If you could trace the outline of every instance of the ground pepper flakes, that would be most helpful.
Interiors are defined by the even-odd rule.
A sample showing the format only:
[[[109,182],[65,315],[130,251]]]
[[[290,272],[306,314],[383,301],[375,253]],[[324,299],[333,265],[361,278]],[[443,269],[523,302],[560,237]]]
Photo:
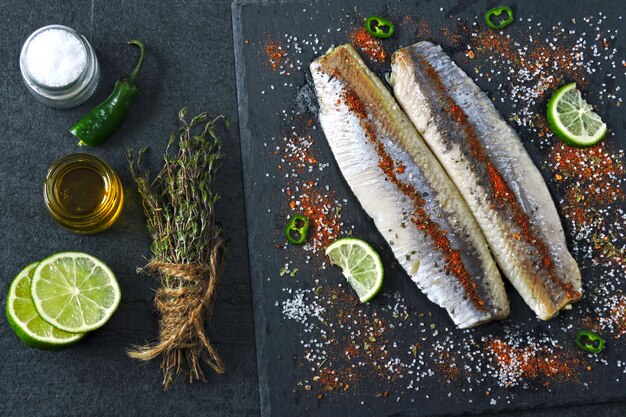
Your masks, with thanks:
[[[324,356],[317,358],[312,380],[320,393],[329,394],[333,392],[339,395],[351,388],[358,389],[363,383],[370,384],[373,376],[385,381],[394,381],[402,377],[406,371],[406,365],[395,361],[393,346],[397,336],[384,316],[360,303],[354,294],[340,287],[325,286],[317,288],[316,293],[320,300],[324,300],[325,318],[332,321],[332,326],[327,327],[322,338]],[[341,336],[336,339],[335,334]]]
[[[517,384],[520,379],[529,380],[544,380],[544,386],[549,386],[551,380],[574,380],[578,377],[581,367],[581,361],[579,356],[569,351],[560,351],[556,353],[546,346],[513,346],[500,338],[496,338],[489,341],[488,348],[492,355],[493,363],[498,373],[500,381],[505,387]]]
[[[281,157],[281,164],[277,166],[280,171],[284,170],[288,167],[295,170],[300,175],[309,169],[307,168],[314,165],[318,162],[311,149],[314,142],[313,138],[309,135],[302,135],[293,129],[283,137],[283,145],[273,153]]]
[[[541,88],[534,91],[541,97],[546,91],[553,91],[564,83],[564,79],[575,80],[579,86],[586,84],[584,76],[584,66],[578,65],[578,61],[582,59],[582,47],[578,46],[567,48],[559,46],[550,47],[545,45],[542,37],[538,37],[528,44],[524,53],[520,53],[514,42],[512,37],[492,31],[482,31],[475,34],[471,39],[469,50],[473,50],[477,54],[486,54],[506,60],[507,64],[518,70],[522,70],[539,78],[538,82],[532,83]]]
[[[462,367],[457,364],[456,352],[444,350],[439,350],[435,349],[437,353],[437,357],[434,359],[434,363],[437,368],[439,374],[443,376],[452,382],[457,382],[464,378],[466,373]]]
[[[384,62],[387,58],[387,54],[380,39],[375,38],[366,31],[363,27],[360,27],[350,34],[351,43],[362,53],[375,62]]]
[[[304,215],[308,217],[310,222],[309,233],[309,244],[314,252],[323,252],[323,249],[336,240],[341,232],[341,224],[338,210],[333,191],[322,192],[318,190],[318,183],[314,181],[310,181],[302,183],[298,186],[293,186],[286,189],[285,193],[290,199],[289,205],[293,211]]]
[[[610,219],[607,214],[617,208],[623,206],[625,197],[622,187],[626,174],[623,163],[623,151],[610,152],[606,141],[596,146],[589,148],[573,148],[558,141],[551,149],[550,154],[551,167],[555,177],[560,176],[559,186],[565,187],[562,209],[565,217],[576,231],[586,230],[596,255],[595,262],[602,263],[608,260],[613,262],[617,265],[626,266],[626,255],[623,245],[617,244],[617,238],[612,235],[612,227],[609,223]]]
[[[431,30],[428,21],[422,18],[418,21],[416,32],[416,38],[419,40],[427,40],[431,38]]]
[[[445,41],[445,46],[449,47],[454,48],[458,47],[463,39],[463,34],[458,30],[454,31],[445,26],[440,29],[440,33],[442,37]]]
[[[285,49],[275,41],[269,40],[265,46],[265,53],[269,64],[275,72],[285,57],[286,53]]]
[[[621,154],[616,157],[610,153],[605,142],[590,148],[575,148],[558,142],[551,148],[550,157],[553,163],[553,171],[558,175],[576,185],[572,196],[575,201],[568,201],[580,206],[606,206],[624,201],[624,194],[619,181],[624,177],[625,173]]]
[[[626,335],[626,296],[620,293],[615,298],[615,305],[611,307],[610,314],[611,320],[613,321],[614,333],[614,338],[618,339],[625,335]]]

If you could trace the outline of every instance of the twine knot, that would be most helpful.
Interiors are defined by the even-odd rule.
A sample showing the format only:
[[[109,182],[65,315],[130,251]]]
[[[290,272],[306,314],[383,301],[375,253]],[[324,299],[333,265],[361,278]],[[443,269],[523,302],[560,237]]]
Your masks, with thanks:
[[[181,264],[152,259],[144,269],[161,277],[162,286],[156,290],[155,305],[161,316],[160,322],[159,341],[142,346],[135,347],[127,353],[130,357],[146,361],[153,359],[161,354],[165,355],[161,367],[164,372],[164,385],[166,389],[171,381],[172,374],[183,369],[190,369],[190,382],[195,378],[205,381],[200,363],[205,362],[218,374],[224,373],[224,364],[207,337],[203,323],[211,317],[218,279],[221,275],[224,267],[224,245],[220,242],[213,247],[208,263],[196,264]]]

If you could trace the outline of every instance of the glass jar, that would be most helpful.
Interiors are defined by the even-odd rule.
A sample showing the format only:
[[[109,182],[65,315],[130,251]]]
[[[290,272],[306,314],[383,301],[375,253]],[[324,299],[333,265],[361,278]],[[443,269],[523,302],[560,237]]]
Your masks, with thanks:
[[[76,106],[88,99],[94,92],[98,84],[100,76],[100,71],[96,55],[94,50],[85,37],[68,27],[60,25],[51,25],[40,28],[31,34],[23,45],[20,56],[20,70],[25,83],[30,92],[41,102],[52,107],[63,108],[68,108]],[[58,31],[54,34],[66,34],[70,36],[70,41],[77,40],[84,49],[85,57],[85,62],[77,73],[76,77],[60,85],[48,85],[34,75],[33,68],[29,68],[28,52],[34,40],[44,32],[49,30]],[[37,64],[44,65],[41,60],[37,60]],[[63,57],[53,57],[58,60]],[[41,53],[47,53],[44,49]]]
[[[112,225],[119,216],[123,205],[123,189],[120,179],[114,170],[103,161],[93,156],[85,154],[71,154],[56,161],[49,169],[44,186],[44,196],[46,205],[50,214],[59,224],[76,233],[83,234],[93,234],[104,230]]]

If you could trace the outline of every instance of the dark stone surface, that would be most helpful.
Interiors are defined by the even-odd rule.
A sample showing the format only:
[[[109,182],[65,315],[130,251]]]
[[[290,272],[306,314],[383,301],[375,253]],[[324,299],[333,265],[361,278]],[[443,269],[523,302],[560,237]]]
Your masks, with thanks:
[[[152,146],[150,158],[155,168],[171,129],[176,127],[176,113],[181,106],[189,106],[192,113],[207,110],[237,118],[230,10],[229,1],[191,1],[153,2],[113,0],[87,2],[75,0],[61,2],[0,0],[0,99],[0,125],[2,148],[0,163],[0,295],[3,308],[8,285],[13,276],[28,263],[60,250],[83,250],[101,258],[116,272],[123,291],[122,304],[111,322],[75,347],[60,353],[37,352],[22,345],[2,317],[0,327],[0,416],[142,416],[259,416],[259,403],[246,241],[238,134],[236,124],[225,143],[226,154],[218,188],[223,197],[218,210],[229,241],[229,266],[221,286],[210,334],[227,365],[224,376],[209,375],[208,384],[177,381],[168,392],[163,393],[157,361],[143,365],[126,357],[125,351],[130,345],[151,339],[156,333],[156,320],[151,308],[153,281],[135,274],[135,268],[144,264],[150,250],[138,197],[127,170],[124,155],[126,147]],[[144,40],[150,53],[138,82],[142,91],[126,125],[103,148],[86,151],[103,158],[119,171],[126,191],[125,207],[120,219],[109,231],[90,237],[77,236],[57,226],[47,215],[40,190],[48,167],[56,158],[79,151],[66,128],[109,94],[116,79],[127,72],[134,63],[136,51],[124,43],[134,37]],[[38,104],[21,82],[18,61],[21,44],[33,30],[53,22],[68,25],[86,36],[96,50],[103,73],[99,87],[91,100],[73,110],[55,110]],[[583,416],[587,410],[591,415],[620,416],[625,413],[624,404],[512,414],[516,416]]]
[[[235,49],[245,195],[254,307],[261,408],[262,415],[343,416],[425,416],[513,410],[626,399],[616,361],[624,358],[619,344],[603,353],[610,365],[603,368],[595,367],[581,378],[527,380],[529,387],[503,387],[488,378],[480,383],[465,383],[465,375],[451,382],[442,373],[432,378],[421,378],[418,392],[406,387],[414,378],[406,373],[394,380],[394,372],[379,371],[380,364],[397,358],[405,364],[412,361],[408,346],[417,338],[424,350],[426,366],[438,373],[432,361],[434,343],[465,345],[469,335],[455,330],[447,314],[418,291],[401,268],[395,268],[391,252],[341,176],[315,112],[301,114],[298,109],[308,85],[308,63],[328,48],[347,42],[366,16],[381,14],[397,23],[393,38],[383,42],[387,53],[416,41],[414,21],[426,21],[431,29],[426,37],[442,45],[466,71],[473,71],[473,65],[489,65],[488,59],[476,64],[464,63],[465,40],[455,45],[445,34],[458,32],[457,23],[471,21],[494,5],[490,1],[468,2],[458,0],[407,2],[402,0],[312,1],[257,2],[243,0],[234,7]],[[323,268],[324,257],[285,243],[282,231],[287,217],[306,208],[291,210],[289,204],[329,190],[330,205],[341,204],[342,237],[347,233],[364,239],[379,250],[386,270],[382,294],[365,305],[347,306],[340,291],[336,302],[328,297],[345,281],[335,268]],[[547,322],[538,321],[514,290],[510,288],[511,315],[506,321],[487,324],[469,331],[474,340],[504,337],[507,328],[539,338],[546,334],[561,341],[568,314]],[[362,317],[379,317],[385,330],[374,342],[387,354],[346,355],[352,341],[357,348],[369,326]],[[556,24],[556,16],[545,13],[541,2],[512,2],[513,9],[521,11],[518,19],[538,21],[546,28]],[[291,134],[312,145],[299,145],[319,163],[303,167],[289,163]],[[567,22],[603,10],[601,2],[581,2],[566,12]],[[410,306],[406,319],[396,319],[388,308],[393,293],[401,294],[400,305]],[[304,307],[297,311],[305,317],[291,320],[284,309],[297,295],[304,298]],[[262,53],[273,44],[286,52],[281,62],[273,71],[269,52]],[[504,74],[489,83],[482,79],[477,83],[489,93],[507,80]],[[545,160],[545,155],[527,139],[523,143],[535,161]],[[388,73],[389,63],[376,63],[364,58],[376,75]],[[314,380],[315,374],[330,377],[334,372],[340,389]],[[506,32],[513,39],[523,39],[525,24],[516,24]],[[599,111],[619,127],[619,116],[605,104]],[[594,87],[605,81],[610,65],[588,81]],[[588,279],[602,273],[579,259]],[[568,317],[580,317],[589,307],[587,298]],[[424,334],[421,327],[431,321],[440,337]],[[613,146],[623,146],[621,130],[617,127]],[[609,23],[617,29],[619,12],[612,14]],[[506,115],[513,110],[497,101],[497,107]],[[287,264],[298,274],[281,274]],[[418,319],[418,312],[428,311],[428,320]],[[454,362],[457,367],[470,364],[464,358]],[[320,325],[308,308],[319,312]],[[617,38],[614,46],[623,48],[623,39]],[[471,368],[481,376],[488,371]],[[310,192],[303,184],[314,183]],[[541,383],[549,381],[549,390]]]

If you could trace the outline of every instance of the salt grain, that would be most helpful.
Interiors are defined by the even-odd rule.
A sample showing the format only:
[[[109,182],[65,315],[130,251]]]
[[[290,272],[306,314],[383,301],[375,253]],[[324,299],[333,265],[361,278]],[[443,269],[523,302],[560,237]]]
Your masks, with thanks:
[[[36,81],[44,85],[52,87],[58,87],[67,85],[78,78],[85,69],[87,62],[87,52],[81,40],[75,35],[65,30],[57,29],[49,29],[40,33],[32,39],[26,52],[26,64],[29,72]]]

